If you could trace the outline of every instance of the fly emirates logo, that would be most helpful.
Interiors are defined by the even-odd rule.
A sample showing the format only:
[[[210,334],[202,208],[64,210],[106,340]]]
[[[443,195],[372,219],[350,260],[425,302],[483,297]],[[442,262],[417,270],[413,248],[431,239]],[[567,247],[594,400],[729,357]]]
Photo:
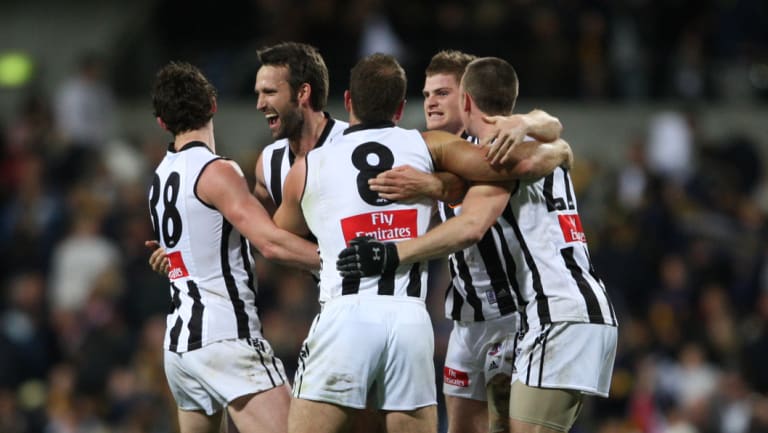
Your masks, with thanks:
[[[365,236],[370,236],[380,241],[395,241],[409,239],[417,236],[417,209],[406,209],[404,210],[380,211],[357,215],[342,219],[341,224],[345,241],[348,245],[350,241],[356,237]]]

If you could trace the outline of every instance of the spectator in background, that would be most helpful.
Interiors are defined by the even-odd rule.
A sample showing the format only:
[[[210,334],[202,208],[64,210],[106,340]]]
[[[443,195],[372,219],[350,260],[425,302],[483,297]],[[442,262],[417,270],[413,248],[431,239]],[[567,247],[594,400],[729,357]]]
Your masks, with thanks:
[[[98,152],[108,139],[112,138],[116,128],[116,106],[112,90],[104,80],[105,59],[99,54],[92,52],[82,54],[78,61],[76,74],[62,83],[55,92],[53,108],[55,126],[62,139],[64,148],[59,160],[59,175],[65,179],[75,180],[88,173],[97,159]]]

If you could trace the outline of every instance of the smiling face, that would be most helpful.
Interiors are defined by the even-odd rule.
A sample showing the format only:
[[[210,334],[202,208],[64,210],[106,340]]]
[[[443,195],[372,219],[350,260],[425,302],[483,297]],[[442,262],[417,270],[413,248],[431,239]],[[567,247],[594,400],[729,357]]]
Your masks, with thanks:
[[[303,116],[297,102],[295,93],[291,88],[288,80],[290,72],[286,66],[276,66],[266,65],[258,69],[255,86],[257,98],[257,109],[265,114],[272,137],[276,140],[284,138],[297,138],[300,134],[303,121]]]
[[[459,84],[452,74],[437,73],[426,77],[423,90],[424,102],[424,111],[427,130],[441,130],[456,134],[460,133],[463,129],[462,122],[460,117],[459,96]]]

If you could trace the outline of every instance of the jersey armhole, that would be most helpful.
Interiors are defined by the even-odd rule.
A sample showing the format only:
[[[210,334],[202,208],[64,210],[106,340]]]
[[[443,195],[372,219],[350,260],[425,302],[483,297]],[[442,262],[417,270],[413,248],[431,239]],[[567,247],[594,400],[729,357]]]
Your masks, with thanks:
[[[230,158],[222,157],[218,157],[212,159],[203,165],[198,173],[194,184],[193,191],[196,198],[201,204],[212,210],[217,210],[215,207],[207,203],[199,197],[198,192],[198,183],[205,169],[212,163],[219,160],[230,160]]]
[[[309,178],[309,160],[311,152],[310,150],[304,158],[305,169],[304,184],[302,187],[301,194],[298,201],[300,208],[303,201],[303,199],[305,195],[307,186],[309,181],[308,176]]]

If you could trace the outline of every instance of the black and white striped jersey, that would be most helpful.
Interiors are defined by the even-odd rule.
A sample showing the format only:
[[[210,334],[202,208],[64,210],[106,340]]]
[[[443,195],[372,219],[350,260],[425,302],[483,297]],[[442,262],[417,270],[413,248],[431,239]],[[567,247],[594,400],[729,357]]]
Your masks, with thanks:
[[[393,202],[382,198],[368,187],[368,180],[382,172],[401,165],[408,165],[425,172],[434,172],[432,157],[419,131],[396,127],[392,122],[351,126],[334,139],[332,145],[314,149],[308,153],[306,183],[301,203],[303,212],[310,230],[317,237],[321,259],[320,288],[320,303],[345,294],[362,294],[404,296],[424,300],[426,295],[427,270],[426,263],[417,263],[400,266],[394,273],[381,276],[361,278],[341,277],[335,267],[339,252],[355,237],[366,235],[385,241],[400,241],[414,238],[426,232],[434,204],[433,200],[426,198],[410,203]]]
[[[586,239],[578,213],[576,197],[568,170],[559,166],[552,174],[533,182],[519,182],[501,218],[514,234],[508,237],[509,254],[505,259],[506,269],[514,270],[513,290],[518,296],[518,305],[529,327],[535,327],[554,322],[579,322],[617,325],[615,313],[604,286],[595,271],[590,260]]]
[[[168,350],[179,353],[196,349],[219,340],[241,338],[256,338],[261,336],[261,326],[256,307],[256,281],[252,273],[249,242],[215,209],[200,201],[195,191],[199,176],[207,165],[221,157],[215,154],[202,142],[192,142],[176,153],[171,147],[157,168],[149,192],[149,208],[155,234],[166,252],[170,263],[169,277],[171,298],[164,347]]]
[[[497,221],[485,234],[480,242],[463,250],[448,255],[449,267],[452,279],[446,293],[445,310],[446,317],[453,320],[472,322],[488,320],[517,312],[514,282],[515,267],[512,262],[508,238],[515,236],[512,229],[501,216]],[[441,202],[437,205],[443,222],[461,213],[461,205],[454,206]],[[463,133],[461,137],[475,144],[479,143],[478,138]]]
[[[288,139],[284,138],[276,141],[266,146],[262,152],[262,167],[266,188],[275,205],[279,207],[282,200],[282,191],[286,176],[290,168],[294,162],[295,156],[291,150],[289,144]],[[314,147],[318,148],[340,134],[348,127],[348,123],[343,121],[331,118],[329,113],[325,112],[325,117],[328,120],[324,129],[317,141]]]

